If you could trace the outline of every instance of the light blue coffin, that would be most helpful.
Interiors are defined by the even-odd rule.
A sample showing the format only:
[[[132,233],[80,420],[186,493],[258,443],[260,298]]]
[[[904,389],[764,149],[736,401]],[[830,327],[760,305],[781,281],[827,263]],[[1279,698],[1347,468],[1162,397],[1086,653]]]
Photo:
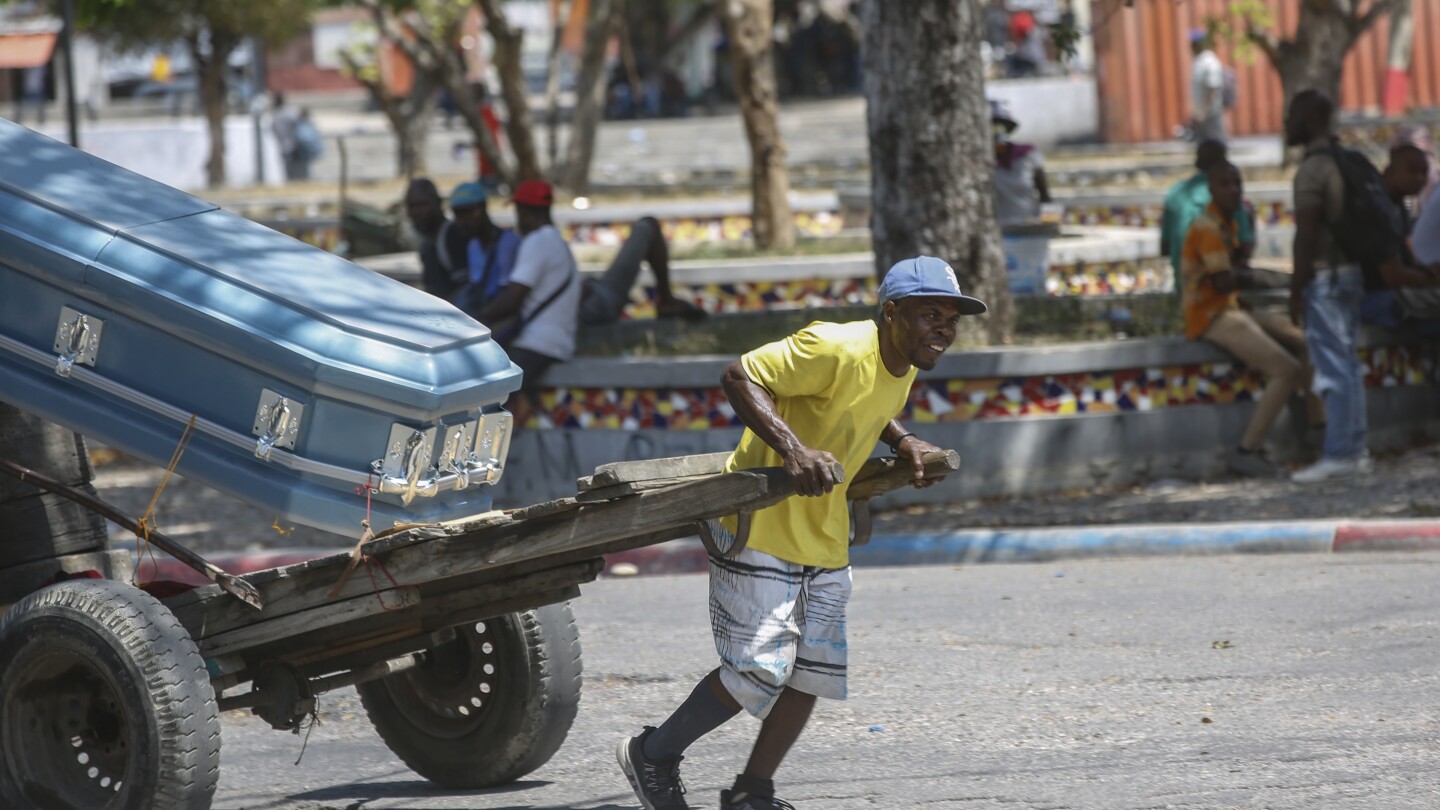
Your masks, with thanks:
[[[479,324],[445,302],[4,120],[0,120],[0,399],[157,464],[166,464],[193,416],[195,425],[177,471],[297,522],[354,536],[365,516],[370,488],[372,525],[378,532],[398,521],[436,521],[486,511],[508,447],[511,420],[499,406],[520,383],[519,371]]]

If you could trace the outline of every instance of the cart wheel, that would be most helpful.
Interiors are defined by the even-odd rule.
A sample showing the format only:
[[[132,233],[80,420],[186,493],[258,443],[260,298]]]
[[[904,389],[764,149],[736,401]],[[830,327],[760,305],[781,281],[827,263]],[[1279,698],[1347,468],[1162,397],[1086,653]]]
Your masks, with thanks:
[[[14,604],[0,622],[0,806],[72,810],[204,810],[210,807],[218,778],[220,735],[217,707],[202,657],[174,615],[150,595],[123,583],[105,580],[72,580],[43,589]]]
[[[581,666],[578,632],[568,603],[489,619],[457,629],[456,640],[428,651],[421,667],[356,686],[373,726],[389,748],[416,773],[446,788],[480,788],[512,782],[545,764],[561,746],[575,717],[580,694]]]

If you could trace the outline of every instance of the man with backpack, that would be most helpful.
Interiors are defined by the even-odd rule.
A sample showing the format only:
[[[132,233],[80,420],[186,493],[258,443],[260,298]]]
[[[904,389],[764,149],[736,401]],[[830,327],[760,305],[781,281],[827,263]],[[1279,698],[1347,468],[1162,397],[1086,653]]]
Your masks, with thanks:
[[[1314,483],[1368,473],[1372,466],[1366,446],[1367,421],[1364,370],[1355,352],[1367,271],[1388,278],[1400,268],[1404,229],[1400,214],[1389,198],[1379,173],[1362,154],[1341,147],[1332,135],[1334,102],[1318,90],[1303,90],[1292,99],[1286,125],[1287,145],[1306,147],[1305,156],[1293,181],[1296,225],[1290,307],[1292,321],[1299,324],[1303,318],[1307,346],[1315,371],[1313,389],[1324,400],[1328,417],[1321,459],[1293,475],[1295,482]]]

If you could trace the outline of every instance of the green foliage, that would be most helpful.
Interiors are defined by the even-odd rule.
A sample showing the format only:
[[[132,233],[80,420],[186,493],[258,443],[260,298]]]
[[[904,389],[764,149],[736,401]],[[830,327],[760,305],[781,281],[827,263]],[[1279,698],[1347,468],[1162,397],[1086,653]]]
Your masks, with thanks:
[[[1067,64],[1078,56],[1078,45],[1082,38],[1082,34],[1073,17],[1067,15],[1060,20],[1048,26],[1051,40],[1062,64]]]
[[[318,0],[115,0],[77,0],[75,7],[77,27],[89,34],[121,49],[138,49],[200,37],[207,32],[220,31],[239,37],[254,37],[269,43],[280,43],[297,34],[307,26]]]
[[[1227,13],[1223,15],[1212,15],[1205,18],[1205,27],[1213,41],[1230,44],[1237,59],[1247,63],[1253,62],[1259,51],[1249,33],[1271,30],[1276,22],[1273,9],[1262,0],[1232,0],[1227,6]]]

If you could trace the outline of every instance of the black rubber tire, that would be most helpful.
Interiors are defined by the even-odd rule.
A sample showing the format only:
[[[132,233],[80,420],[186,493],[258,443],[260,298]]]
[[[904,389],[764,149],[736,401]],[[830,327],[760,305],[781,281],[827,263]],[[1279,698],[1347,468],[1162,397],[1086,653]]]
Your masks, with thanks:
[[[512,782],[544,765],[561,747],[577,714],[581,685],[581,655],[578,632],[568,603],[493,618],[457,629],[457,640],[428,652],[426,663],[415,669],[356,686],[371,722],[386,745],[413,771],[440,786],[457,789],[489,787]]]
[[[0,618],[0,791],[0,807],[54,810],[207,810],[211,805],[219,774],[220,728],[216,702],[203,659],[191,638],[170,611],[146,593],[124,583],[106,580],[71,580],[27,595]]]

